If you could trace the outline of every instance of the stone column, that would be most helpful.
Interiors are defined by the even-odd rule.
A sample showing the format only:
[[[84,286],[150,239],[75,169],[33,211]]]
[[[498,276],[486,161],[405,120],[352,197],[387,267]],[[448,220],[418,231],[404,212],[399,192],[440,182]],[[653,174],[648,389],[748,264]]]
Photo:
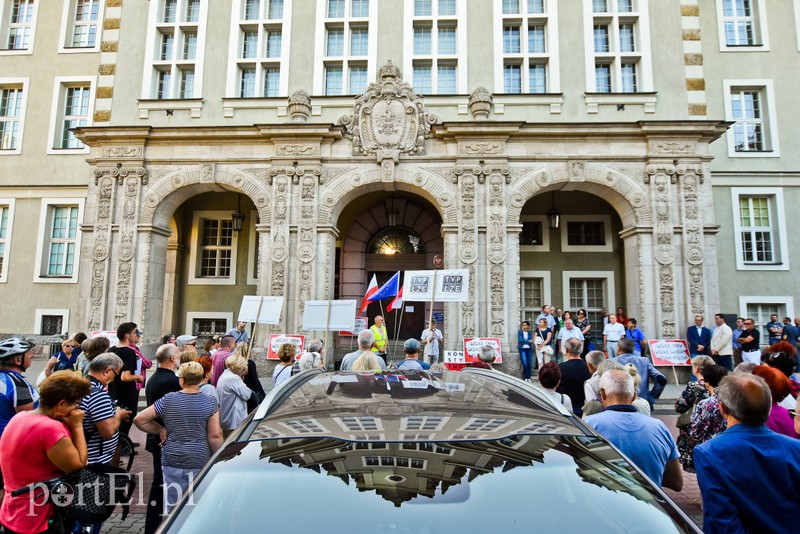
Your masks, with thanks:
[[[653,257],[654,251],[652,229],[635,227],[624,230],[621,234],[624,251],[626,284],[628,296],[628,316],[637,318],[639,327],[644,331],[649,338],[656,338],[659,328],[656,322],[657,311],[659,307],[659,294],[656,289],[657,285],[655,263]]]
[[[296,267],[291,270],[292,274],[297,276],[297,281],[292,286],[291,298],[294,302],[294,327],[288,326],[294,332],[298,332],[305,335],[309,334],[302,327],[305,302],[312,299],[315,289],[315,260],[317,253],[317,213],[319,180],[322,172],[321,166],[308,167],[295,167],[295,183],[299,185],[299,210],[294,210],[293,216],[297,230],[296,237],[295,257]]]
[[[458,231],[457,245],[458,249],[458,264],[460,268],[469,270],[469,299],[461,305],[461,337],[472,337],[478,334],[477,315],[478,311],[476,307],[477,299],[476,291],[477,281],[476,262],[478,258],[478,229],[476,192],[478,179],[475,173],[460,166],[455,166],[455,178],[459,183],[459,204],[461,219]],[[446,255],[446,261],[450,263],[449,257]]]
[[[464,303],[444,303],[445,321],[443,333],[444,343],[442,350],[463,350],[462,340],[463,336],[464,314]],[[441,226],[443,240],[445,268],[450,269],[464,268],[464,265],[460,259],[460,248],[461,242],[459,236],[460,230],[457,225]],[[475,283],[471,276],[469,283],[472,289]]]
[[[274,208],[272,225],[270,234],[269,255],[270,262],[265,270],[270,276],[270,288],[267,294],[286,297],[281,314],[282,320],[280,324],[270,326],[269,331],[273,333],[279,333],[291,326],[294,321],[289,315],[288,295],[289,285],[287,281],[288,275],[287,271],[290,247],[289,217],[292,188],[292,182],[283,167],[271,167],[269,170],[270,182],[272,186],[272,204]]]
[[[651,163],[647,168],[646,183],[651,183],[651,202],[653,207],[654,221],[653,233],[655,266],[657,273],[654,280],[657,302],[655,318],[656,328],[651,337],[666,338],[673,338],[677,336],[675,309],[675,290],[676,286],[674,265],[676,257],[673,240],[674,230],[673,216],[677,203],[675,199],[672,185],[676,183],[675,167],[668,163]]]
[[[518,357],[517,342],[516,336],[520,319],[519,313],[520,307],[519,291],[520,261],[519,235],[522,230],[522,224],[506,226],[506,247],[507,253],[505,265],[506,281],[504,303],[507,322],[507,328],[503,338],[509,349],[505,350],[504,369],[507,373],[522,377],[522,370],[521,361]]]
[[[84,318],[77,324],[86,325],[88,330],[99,330],[111,327],[107,322],[107,301],[110,267],[110,256],[112,244],[111,228],[113,217],[117,167],[97,167],[94,172],[94,185],[90,185],[87,197],[85,220],[90,221],[93,216],[93,226],[86,226],[87,234],[83,241],[81,257],[82,264],[80,284],[80,294],[89,296]]]
[[[133,270],[135,274],[131,306],[133,310],[132,315],[140,328],[145,333],[145,337],[148,342],[158,342],[164,332],[163,325],[165,274],[167,267],[167,243],[171,232],[169,228],[152,226],[140,228],[139,233],[135,266]]]

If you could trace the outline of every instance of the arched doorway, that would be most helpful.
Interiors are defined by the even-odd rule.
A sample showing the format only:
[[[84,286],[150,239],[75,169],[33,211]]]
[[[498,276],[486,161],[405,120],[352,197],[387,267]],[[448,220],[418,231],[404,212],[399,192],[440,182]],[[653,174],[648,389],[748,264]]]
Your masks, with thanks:
[[[401,283],[404,271],[429,269],[433,268],[433,258],[444,250],[441,228],[442,221],[436,209],[425,199],[407,192],[376,191],[365,194],[355,199],[344,208],[337,222],[341,237],[337,245],[337,286],[340,298],[362,300],[369,282],[374,274],[380,286],[397,272],[401,271]],[[389,300],[369,305],[365,314],[371,324],[374,317],[383,311],[391,338],[396,335],[401,339],[420,336],[430,311],[430,303],[413,302],[405,303],[401,310],[385,313]],[[441,308],[434,304],[434,312],[441,313]]]
[[[520,251],[520,320],[533,320],[541,311],[542,305],[549,304],[564,311],[570,310],[575,318],[577,309],[585,308],[588,313],[595,339],[602,331],[601,309],[606,309],[612,314],[619,305],[628,310],[625,287],[625,257],[624,242],[620,236],[622,221],[613,206],[601,197],[581,191],[547,191],[530,198],[522,208],[520,216],[521,231],[519,239]],[[558,228],[551,228],[554,214],[558,214]]]

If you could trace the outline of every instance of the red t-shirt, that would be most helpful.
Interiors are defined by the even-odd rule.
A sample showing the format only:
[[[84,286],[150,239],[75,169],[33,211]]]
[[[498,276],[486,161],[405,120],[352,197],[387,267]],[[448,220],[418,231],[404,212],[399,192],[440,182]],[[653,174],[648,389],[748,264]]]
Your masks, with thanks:
[[[33,483],[52,479],[64,473],[47,458],[47,451],[64,437],[71,439],[71,434],[66,425],[59,421],[31,411],[19,413],[11,419],[0,440],[0,467],[3,473],[5,486],[4,497],[0,511],[0,522],[11,530],[22,533],[39,533],[47,529],[49,519],[54,511],[54,505],[38,491],[14,497],[10,496],[12,491]]]

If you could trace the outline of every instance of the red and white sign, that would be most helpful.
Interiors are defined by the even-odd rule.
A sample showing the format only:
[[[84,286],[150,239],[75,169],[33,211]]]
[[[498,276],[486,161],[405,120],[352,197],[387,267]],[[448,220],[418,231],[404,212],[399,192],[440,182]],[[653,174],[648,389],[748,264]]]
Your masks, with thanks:
[[[653,360],[653,364],[657,366],[691,366],[691,357],[686,340],[648,340],[651,355]]]
[[[353,331],[339,331],[339,336],[356,336],[363,330],[368,328],[368,317],[355,317],[355,326]]]
[[[286,343],[294,344],[297,348],[296,353],[296,359],[299,359],[304,349],[304,345],[305,335],[270,334],[267,357],[268,360],[279,360],[278,353],[281,346]]]
[[[493,347],[497,354],[495,361],[495,363],[502,363],[501,341],[500,338],[484,338],[464,338],[464,361],[467,363],[471,363],[479,361],[480,349],[484,346],[488,345]]]

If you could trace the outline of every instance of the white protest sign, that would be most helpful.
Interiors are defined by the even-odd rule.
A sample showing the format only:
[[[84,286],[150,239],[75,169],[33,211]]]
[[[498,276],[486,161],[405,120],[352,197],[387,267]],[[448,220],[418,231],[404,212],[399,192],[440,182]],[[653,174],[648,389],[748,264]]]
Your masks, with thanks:
[[[502,363],[501,341],[500,338],[491,338],[483,337],[481,338],[464,338],[464,345],[465,361],[469,363],[479,361],[479,356],[481,348],[488,345],[494,348],[497,354],[495,359],[495,363]]]
[[[462,351],[444,351],[444,358],[443,363],[457,363],[461,364],[465,363],[464,352]]]
[[[284,297],[280,296],[251,296],[247,295],[243,297],[242,302],[237,320],[241,322],[268,324],[278,324],[283,304]]]
[[[691,366],[691,358],[686,340],[648,340],[650,350],[654,365],[663,366]]]
[[[444,270],[406,271],[404,275],[403,296],[404,300],[409,302],[420,301],[455,302],[467,300],[469,287],[469,271],[465,269]]]
[[[271,334],[269,341],[267,359],[279,359],[278,352],[282,344],[293,344],[296,348],[296,354],[295,358],[299,359],[303,352],[305,336],[301,335]]]
[[[303,316],[303,328],[306,330],[329,330],[333,331],[344,330],[352,332],[355,328],[356,310],[357,304],[357,300],[339,300],[327,301],[323,300],[321,301],[306,301]]]

